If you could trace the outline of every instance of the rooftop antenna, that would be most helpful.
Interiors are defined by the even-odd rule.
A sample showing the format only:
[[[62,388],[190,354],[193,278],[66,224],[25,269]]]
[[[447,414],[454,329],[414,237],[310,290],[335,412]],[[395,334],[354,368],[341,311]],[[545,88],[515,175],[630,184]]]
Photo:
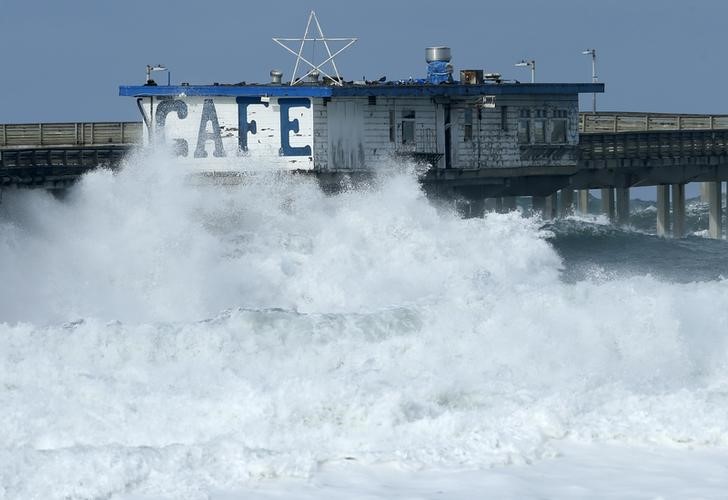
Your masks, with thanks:
[[[312,10],[309,15],[304,34],[302,38],[282,38],[274,37],[272,40],[296,57],[296,62],[294,68],[290,85],[292,86],[301,82],[314,72],[318,72],[326,77],[335,85],[343,86],[342,79],[335,62],[335,57],[356,42],[359,38],[349,37],[326,37],[323,33],[318,19],[315,12]],[[315,47],[316,42],[323,42],[328,57],[318,64],[310,61],[303,56],[304,52],[304,46],[307,41],[313,42]],[[332,54],[328,41],[341,42],[346,42],[344,46]],[[302,62],[308,65],[311,68],[304,74],[297,78],[298,69]],[[333,68],[335,77],[329,74],[322,69],[329,61]],[[289,47],[285,42],[301,42],[297,51]],[[312,22],[315,23],[315,27],[318,31],[318,37],[313,33],[309,36],[309,32],[312,28]]]

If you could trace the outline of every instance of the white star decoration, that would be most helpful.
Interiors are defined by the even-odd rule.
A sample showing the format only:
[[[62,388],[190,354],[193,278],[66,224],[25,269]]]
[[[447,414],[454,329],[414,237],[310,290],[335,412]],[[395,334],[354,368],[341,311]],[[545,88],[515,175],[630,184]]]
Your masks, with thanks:
[[[324,35],[315,12],[311,11],[308,20],[303,38],[274,38],[272,40],[297,57],[290,85],[295,85],[303,80],[315,71],[327,77],[336,85],[343,85],[342,80],[337,68],[334,58],[357,41],[357,38],[328,38]],[[304,47],[307,41],[314,41],[314,50],[316,42],[321,41],[325,47],[328,57],[320,63],[316,64],[303,57]],[[340,42],[346,42],[346,44],[336,52],[332,53],[328,43],[329,41]],[[299,78],[296,78],[299,66],[303,62],[312,68]],[[315,36],[309,37],[309,31],[311,26],[313,20],[319,33],[318,37]],[[292,42],[295,41],[301,41],[300,46],[297,51],[287,46],[284,42]],[[330,62],[333,69],[335,77],[323,71],[322,67]]]

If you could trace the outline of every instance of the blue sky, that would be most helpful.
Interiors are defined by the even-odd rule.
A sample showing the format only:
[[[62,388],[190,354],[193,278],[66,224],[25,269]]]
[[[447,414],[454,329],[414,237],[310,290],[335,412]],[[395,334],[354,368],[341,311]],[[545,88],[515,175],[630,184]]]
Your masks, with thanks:
[[[171,69],[172,81],[194,83],[267,81],[270,68],[279,68],[290,78],[294,59],[271,41],[272,36],[301,36],[309,10],[315,9],[328,36],[358,36],[360,41],[336,60],[345,79],[422,76],[425,72],[424,47],[431,45],[450,45],[456,69],[482,68],[527,82],[529,71],[512,65],[524,57],[537,60],[537,82],[590,81],[590,60],[580,52],[594,46],[598,52],[598,75],[608,88],[598,103],[601,110],[714,113],[728,113],[728,103],[723,96],[727,74],[725,34],[728,2],[720,0],[672,1],[658,0],[625,1],[545,0],[414,2],[373,0],[354,2],[324,0],[259,2],[216,0],[205,1],[127,0],[123,2],[95,0],[0,0],[0,42],[4,48],[0,98],[0,122],[111,120],[138,120],[133,99],[118,97],[118,85],[142,83],[146,63],[163,63]],[[583,96],[582,108],[590,108],[590,96]]]

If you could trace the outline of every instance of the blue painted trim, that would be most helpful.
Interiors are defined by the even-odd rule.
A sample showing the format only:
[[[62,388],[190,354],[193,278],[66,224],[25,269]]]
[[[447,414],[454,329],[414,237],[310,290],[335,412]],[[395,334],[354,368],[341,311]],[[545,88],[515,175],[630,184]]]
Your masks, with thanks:
[[[560,83],[532,84],[506,83],[501,84],[466,85],[456,84],[426,85],[418,84],[384,85],[354,87],[356,86],[337,87],[333,88],[333,97],[342,96],[390,96],[394,97],[417,96],[472,96],[495,95],[548,95],[587,93],[604,93],[604,83],[595,84],[589,83]]]
[[[194,86],[174,86],[119,86],[119,95],[124,96],[144,97],[153,96],[178,96],[182,94],[189,96],[229,96],[233,97],[244,96],[266,96],[279,97],[283,96],[302,97],[330,97],[332,94],[330,86],[292,86],[284,85],[280,86],[246,85]]]
[[[604,93],[604,83],[513,83],[473,85],[451,84],[434,85],[430,84],[400,84],[394,83],[377,85],[347,85],[342,87],[324,86],[225,85],[215,86],[119,86],[119,95],[140,97],[155,96],[178,96],[182,94],[189,96],[232,96],[313,97],[376,96],[407,97],[430,96],[471,96],[494,95],[556,95],[586,93]]]

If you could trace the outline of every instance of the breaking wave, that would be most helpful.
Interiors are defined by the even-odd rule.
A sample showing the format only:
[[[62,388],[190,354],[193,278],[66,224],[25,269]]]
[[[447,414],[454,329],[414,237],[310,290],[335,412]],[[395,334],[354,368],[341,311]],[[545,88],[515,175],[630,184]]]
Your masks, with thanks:
[[[721,279],[675,282],[644,274],[564,279],[565,262],[558,253],[559,229],[513,214],[463,220],[454,211],[428,202],[411,173],[397,168],[375,185],[328,196],[309,179],[258,178],[239,185],[214,186],[191,183],[164,157],[138,157],[117,175],[104,170],[89,174],[61,200],[40,192],[5,193],[0,221],[0,406],[0,494],[8,498],[98,498],[130,493],[178,498],[207,498],[205,493],[272,477],[309,477],[330,461],[391,462],[414,468],[476,468],[533,461],[556,455],[563,441],[674,445],[728,445],[728,341],[728,282]]]

